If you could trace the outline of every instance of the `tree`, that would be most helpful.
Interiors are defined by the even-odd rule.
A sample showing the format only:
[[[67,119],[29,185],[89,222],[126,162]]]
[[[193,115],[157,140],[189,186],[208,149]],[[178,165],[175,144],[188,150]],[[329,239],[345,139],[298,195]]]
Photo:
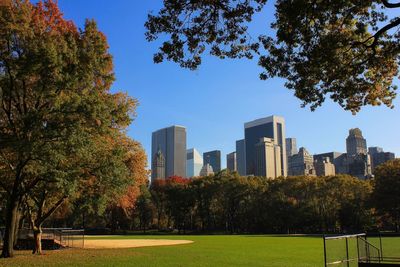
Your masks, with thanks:
[[[127,217],[131,217],[135,207],[136,200],[143,194],[142,192],[143,186],[147,186],[149,172],[146,170],[147,162],[146,154],[144,150],[140,144],[128,138],[123,139],[124,144],[128,150],[128,154],[126,156],[125,163],[129,171],[129,175],[131,179],[132,183],[127,189],[125,193],[121,196],[117,204],[117,206],[123,209]]]
[[[73,23],[64,19],[56,4],[50,0],[33,4],[28,1],[12,1],[10,5],[0,7],[0,84],[0,172],[1,178],[0,185],[5,192],[7,200],[4,245],[1,257],[13,257],[14,235],[18,221],[18,215],[24,202],[38,200],[45,203],[49,198],[54,205],[69,195],[54,195],[53,192],[74,192],[75,178],[85,176],[87,186],[92,188],[105,183],[111,176],[103,173],[112,173],[115,177],[122,178],[108,191],[121,190],[121,185],[125,184],[127,176],[122,175],[126,169],[121,161],[110,162],[107,156],[97,162],[108,162],[101,166],[95,164],[95,146],[121,155],[122,149],[103,148],[129,125],[137,102],[122,93],[112,94],[108,91],[114,79],[112,60],[105,36],[98,30],[95,21],[86,21],[84,29],[78,30]],[[35,221],[40,223],[52,209],[50,205],[42,215],[38,204]],[[39,198],[41,189],[46,189],[46,196]],[[88,159],[78,163],[73,155],[80,155],[78,159]]]
[[[183,230],[184,232],[189,224],[189,220],[194,201],[192,191],[189,185],[190,180],[182,177],[177,176],[173,176],[166,179],[165,189],[165,193],[167,197],[166,208],[168,215],[170,215],[174,222],[176,228],[178,229],[179,233]]]
[[[162,226],[162,221],[166,214],[166,206],[167,198],[165,190],[165,180],[156,180],[151,183],[150,190],[152,201],[155,207],[157,218],[157,226],[158,230],[161,230],[163,225]]]
[[[400,160],[398,159],[387,162],[378,166],[375,171],[374,187],[373,196],[374,204],[378,212],[383,215],[387,214],[394,225],[394,229],[398,232],[400,231]]]
[[[147,187],[147,186],[144,185],[140,187],[140,189],[141,194],[140,195],[137,199],[136,206],[136,210],[139,221],[139,228],[143,230],[143,233],[145,233],[148,226],[151,222],[151,220],[153,216],[153,206],[151,200],[151,195]]]
[[[400,60],[400,33],[397,29],[400,25],[400,16],[389,16],[389,10],[397,11],[400,7],[400,1],[379,0],[357,1],[352,0],[332,1],[276,0],[275,20],[270,27],[276,36],[261,34],[256,38],[248,34],[248,28],[255,14],[264,10],[267,0],[252,0],[248,1],[226,0],[201,1],[185,0],[165,0],[162,8],[156,15],[148,14],[146,38],[149,42],[166,36],[159,50],[154,56],[154,60],[157,64],[165,59],[173,61],[185,68],[196,69],[201,63],[202,55],[206,52],[220,58],[258,58],[258,64],[264,69],[260,76],[261,80],[276,76],[287,79],[286,87],[294,91],[295,96],[303,101],[303,106],[310,105],[312,111],[322,104],[327,96],[347,110],[358,112],[362,106],[383,104],[393,108],[392,101],[396,95],[393,80],[398,74],[398,68]]]

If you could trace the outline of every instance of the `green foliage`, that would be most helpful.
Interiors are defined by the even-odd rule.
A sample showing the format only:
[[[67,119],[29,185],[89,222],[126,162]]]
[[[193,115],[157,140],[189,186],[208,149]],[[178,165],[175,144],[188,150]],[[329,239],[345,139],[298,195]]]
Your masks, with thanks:
[[[136,212],[137,216],[139,219],[139,228],[143,230],[144,233],[148,227],[149,228],[151,221],[153,217],[153,209],[154,211],[153,205],[151,199],[151,195],[147,187],[145,186],[141,186],[140,190],[140,194],[141,193],[136,202]]]
[[[109,92],[114,78],[113,65],[106,38],[98,29],[94,21],[87,20],[83,29],[78,30],[73,23],[64,19],[56,3],[50,0],[33,4],[23,0],[11,2],[10,6],[1,6],[0,22],[0,121],[0,187],[6,192],[7,210],[6,236],[10,236],[7,229],[15,227],[15,215],[22,202],[39,225],[61,205],[64,200],[71,197],[84,197],[86,202],[92,201],[98,212],[102,211],[108,201],[123,193],[126,188],[133,183],[129,167],[125,161],[130,150],[121,140],[126,139],[124,131],[132,120],[137,102],[125,94]],[[12,256],[10,252],[3,253],[4,257]]]
[[[172,227],[181,230],[210,231],[222,231],[232,233],[252,232],[257,233],[305,233],[355,231],[364,231],[373,225],[371,209],[369,205],[372,189],[370,182],[357,179],[353,177],[340,175],[327,177],[294,177],[271,179],[260,177],[242,177],[235,173],[223,171],[213,176],[196,178],[182,182],[175,180],[167,180],[163,182],[158,182],[150,188],[154,205],[163,208],[158,210],[159,214],[154,219],[160,229]]]
[[[357,113],[363,105],[385,105],[393,108],[392,101],[396,95],[393,80],[398,75],[399,57],[400,52],[399,45],[400,33],[396,29],[400,24],[400,16],[388,16],[388,11],[400,8],[400,4],[377,0],[359,1],[348,0],[344,1],[328,1],[280,0],[276,1],[275,19],[271,26],[275,36],[260,34],[258,38],[250,36],[247,30],[255,14],[264,10],[267,0],[237,1],[233,0],[200,1],[182,0],[166,0],[157,15],[149,14],[146,24],[146,37],[148,41],[154,41],[161,37],[164,41],[153,58],[157,64],[165,59],[173,61],[186,68],[195,69],[201,64],[201,57],[206,52],[220,58],[258,58],[258,63],[264,70],[260,75],[261,80],[277,76],[287,79],[286,87],[294,91],[295,95],[313,110],[320,106],[328,96],[345,109]]]
[[[385,223],[393,225],[396,231],[400,231],[400,159],[389,161],[377,167],[375,171],[375,188],[373,197],[375,206],[377,210],[383,217]]]

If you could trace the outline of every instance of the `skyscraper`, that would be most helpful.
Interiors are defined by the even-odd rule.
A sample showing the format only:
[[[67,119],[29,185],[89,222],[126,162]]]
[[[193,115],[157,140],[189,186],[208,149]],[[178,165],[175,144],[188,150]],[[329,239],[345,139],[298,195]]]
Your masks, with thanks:
[[[175,175],[177,176],[186,177],[186,128],[181,126],[172,126],[161,129],[152,133],[152,152],[151,156],[152,162],[152,181],[159,179],[164,179]],[[164,164],[161,164],[162,157],[164,160]]]
[[[261,138],[265,137],[273,139],[274,144],[279,145],[280,147],[281,168],[278,176],[287,176],[287,164],[286,151],[285,128],[285,122],[283,117],[276,116],[272,116],[264,118],[258,119],[244,124],[245,139],[246,175],[255,175],[255,146],[259,142]]]
[[[286,138],[286,156],[289,157],[294,155],[298,153],[297,149],[296,138]]]
[[[345,164],[347,168],[347,174],[363,179],[369,178],[371,175],[371,162],[370,157],[367,152],[367,144],[366,139],[362,136],[362,132],[359,128],[349,129],[349,135],[346,140],[346,146],[347,152]]]
[[[275,143],[273,139],[264,137],[255,145],[255,171],[254,175],[259,176],[263,176],[269,178],[275,178],[281,176],[282,169],[281,164],[281,147]]]
[[[237,171],[237,165],[236,161],[237,162],[236,158],[237,156],[236,152],[232,152],[232,153],[227,154],[226,158],[227,160],[227,169],[229,169],[231,171]]]
[[[200,175],[200,172],[203,166],[203,160],[200,154],[196,149],[192,148],[193,149],[188,149],[186,155],[187,155],[186,162],[186,177],[195,177]]]
[[[246,174],[246,166],[245,147],[245,140],[243,139],[236,141],[236,155],[237,167],[237,171],[241,176],[245,176]]]
[[[203,165],[210,164],[212,168],[214,173],[221,171],[221,151],[217,150],[213,150],[215,151],[210,151],[203,154]]]
[[[366,139],[362,136],[362,132],[359,128],[349,129],[349,135],[346,140],[346,144],[347,154],[349,157],[361,154],[367,155],[367,146]]]

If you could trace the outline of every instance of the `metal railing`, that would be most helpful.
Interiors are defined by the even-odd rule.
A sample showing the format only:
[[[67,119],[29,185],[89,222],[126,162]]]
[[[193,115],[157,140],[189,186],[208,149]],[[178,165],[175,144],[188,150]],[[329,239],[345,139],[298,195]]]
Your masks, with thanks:
[[[394,263],[400,266],[400,257],[393,257],[383,256],[383,250],[381,234],[371,239],[367,239],[367,234],[363,233],[362,234],[331,236],[323,236],[324,248],[324,267],[333,266],[347,266],[345,267],[358,266],[372,264]],[[371,242],[375,240],[374,244]]]

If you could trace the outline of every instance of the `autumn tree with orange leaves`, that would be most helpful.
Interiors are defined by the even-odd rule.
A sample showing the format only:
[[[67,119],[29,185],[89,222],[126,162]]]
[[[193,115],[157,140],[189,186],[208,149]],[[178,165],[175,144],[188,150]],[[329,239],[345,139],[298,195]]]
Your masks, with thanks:
[[[139,184],[144,172],[143,151],[139,144],[126,137],[124,129],[132,122],[137,102],[125,94],[117,93],[112,95],[110,88],[114,80],[112,57],[109,53],[106,37],[99,31],[94,21],[86,21],[84,28],[79,30],[71,21],[65,20],[56,3],[50,0],[33,4],[28,1],[17,0],[0,7],[0,88],[0,186],[6,196],[6,211],[4,243],[1,257],[13,257],[14,238],[19,215],[23,210],[28,214],[36,237],[36,247],[34,251],[40,253],[41,224],[68,199],[73,199],[84,193],[83,189],[94,192],[98,195],[97,201],[101,202],[125,193],[137,178]]]

